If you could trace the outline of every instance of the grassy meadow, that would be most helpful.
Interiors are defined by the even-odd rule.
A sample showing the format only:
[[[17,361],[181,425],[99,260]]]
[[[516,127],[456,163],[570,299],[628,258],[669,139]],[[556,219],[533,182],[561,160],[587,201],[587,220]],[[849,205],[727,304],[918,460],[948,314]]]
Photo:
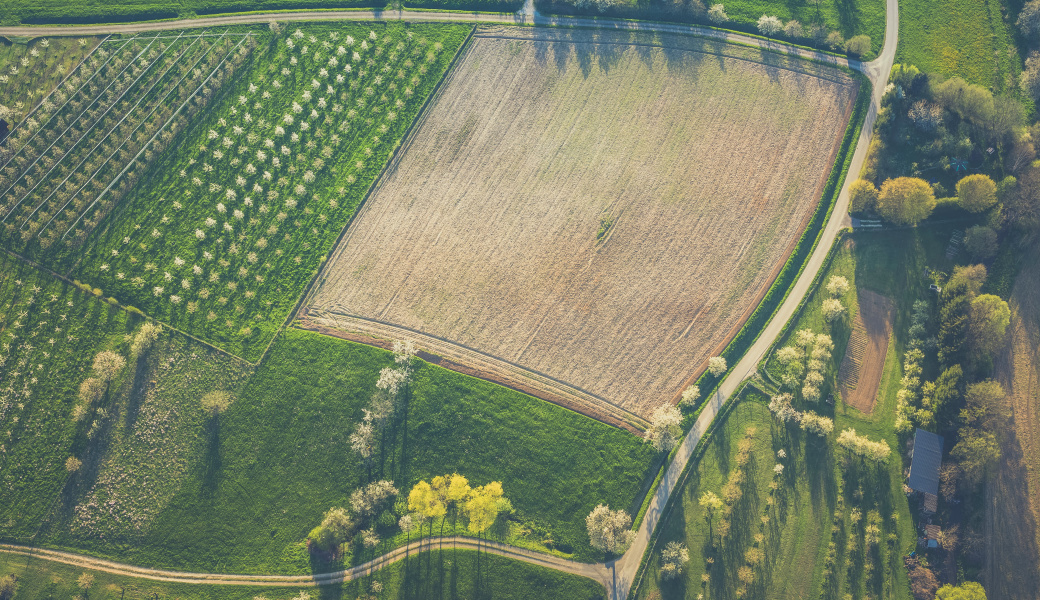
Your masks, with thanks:
[[[29,537],[52,508],[68,478],[65,463],[70,456],[84,456],[91,445],[93,419],[76,420],[72,415],[79,385],[90,371],[94,355],[101,350],[125,351],[128,336],[137,320],[81,291],[0,252],[0,537]],[[100,401],[99,408],[104,409],[124,376],[116,380]]]
[[[1022,65],[1013,37],[1013,12],[1011,25],[1005,22],[1001,12],[1010,3],[997,0],[982,2],[975,0],[901,0],[899,4],[900,12],[900,31],[896,62],[913,64],[923,71],[947,77],[959,76],[970,83],[992,88],[997,93],[1018,94],[1018,78]]]
[[[170,598],[182,600],[289,600],[375,598],[398,598],[402,600],[456,600],[460,598],[518,600],[533,598],[568,600],[595,600],[603,597],[603,586],[591,580],[489,554],[467,551],[436,550],[416,554],[358,580],[313,588],[169,583],[119,576],[26,557],[0,555],[0,578],[12,574],[18,578],[17,592],[12,600],[48,600],[58,597],[86,597],[92,600],[164,600]],[[80,584],[89,582],[86,591]]]
[[[276,343],[267,359],[258,369],[173,339],[154,351],[148,361],[143,399],[124,402],[112,411],[116,425],[93,477],[75,482],[39,533],[39,541],[137,564],[200,571],[260,573],[306,573],[360,563],[407,541],[390,513],[380,519],[381,545],[367,550],[359,546],[340,562],[313,564],[303,541],[329,507],[346,505],[350,492],[373,479],[392,479],[405,494],[417,480],[458,471],[477,485],[498,479],[517,511],[491,531],[494,537],[522,546],[593,560],[600,556],[588,546],[583,517],[600,501],[635,511],[654,464],[652,448],[631,434],[499,386],[422,363],[417,369],[403,418],[387,430],[370,469],[350,449],[348,441],[373,393],[380,369],[393,363],[389,352],[298,330],[288,330]],[[197,399],[209,389],[230,389],[238,398],[220,418],[206,418]],[[443,532],[454,531],[449,518]]]

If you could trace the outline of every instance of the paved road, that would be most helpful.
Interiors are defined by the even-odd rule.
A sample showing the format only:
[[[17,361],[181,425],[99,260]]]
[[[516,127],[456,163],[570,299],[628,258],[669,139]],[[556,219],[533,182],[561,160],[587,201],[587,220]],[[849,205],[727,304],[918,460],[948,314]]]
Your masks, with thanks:
[[[693,26],[574,17],[539,16],[529,1],[517,15],[374,11],[325,11],[229,16],[163,22],[74,27],[0,27],[0,35],[38,35],[131,33],[179,28],[266,22],[273,18],[282,21],[327,20],[386,20],[479,22],[633,30],[694,35],[759,46],[854,68],[866,74],[874,84],[871,103],[854,153],[849,173],[818,245],[785,301],[750,349],[720,386],[685,439],[662,479],[631,548],[619,559],[603,564],[579,563],[494,542],[482,542],[479,547],[492,553],[590,578],[604,584],[611,600],[625,600],[638,574],[638,567],[669,498],[674,491],[695,447],[721,408],[743,380],[752,373],[809,289],[839,231],[848,224],[849,185],[859,172],[866,157],[881,98],[895,57],[898,33],[898,0],[886,0],[886,31],[882,52],[875,61],[863,63],[742,35]],[[37,549],[31,550],[32,556],[125,575],[165,581],[246,585],[314,585],[354,579],[405,557],[408,553],[429,546],[429,539],[394,550],[386,555],[347,571],[313,576],[261,576],[189,573],[148,569],[68,553]],[[476,549],[477,541],[469,538],[448,538],[460,547]],[[30,550],[21,546],[0,545],[0,551],[29,554]]]
[[[877,59],[868,63],[855,62],[851,66],[865,73],[873,83],[872,98],[845,182],[820,240],[799,278],[792,287],[785,301],[749,350],[722,383],[718,393],[711,398],[682,444],[661,482],[638,532],[636,540],[631,549],[616,562],[617,579],[613,587],[612,600],[625,600],[634,580],[638,575],[638,567],[663,510],[697,444],[725,402],[734,392],[742,381],[752,374],[785,324],[794,314],[803,297],[809,292],[811,284],[823,264],[831,246],[839,233],[848,223],[849,186],[860,171],[866,157],[881,98],[894,62],[898,33],[898,0],[886,0],[886,36],[881,54]]]

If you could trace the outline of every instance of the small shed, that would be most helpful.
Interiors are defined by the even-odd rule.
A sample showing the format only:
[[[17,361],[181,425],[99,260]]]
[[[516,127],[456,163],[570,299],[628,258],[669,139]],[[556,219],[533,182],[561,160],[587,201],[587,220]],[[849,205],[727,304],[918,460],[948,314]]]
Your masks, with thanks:
[[[925,544],[927,548],[938,548],[939,544],[938,540],[941,535],[941,529],[938,525],[928,524],[924,528],[924,532]]]
[[[943,446],[943,438],[937,435],[918,428],[915,433],[910,470],[907,484],[912,490],[934,496],[938,495],[939,481],[939,475]]]

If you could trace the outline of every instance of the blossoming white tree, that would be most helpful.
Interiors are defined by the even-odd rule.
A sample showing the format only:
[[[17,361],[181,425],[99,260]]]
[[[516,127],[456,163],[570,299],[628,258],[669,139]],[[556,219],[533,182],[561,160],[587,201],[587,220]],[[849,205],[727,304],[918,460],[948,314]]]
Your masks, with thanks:
[[[599,504],[586,518],[586,523],[591,545],[595,548],[613,554],[623,554],[635,539],[635,532],[631,531],[631,518],[626,511],[622,510],[611,511],[608,505]]]

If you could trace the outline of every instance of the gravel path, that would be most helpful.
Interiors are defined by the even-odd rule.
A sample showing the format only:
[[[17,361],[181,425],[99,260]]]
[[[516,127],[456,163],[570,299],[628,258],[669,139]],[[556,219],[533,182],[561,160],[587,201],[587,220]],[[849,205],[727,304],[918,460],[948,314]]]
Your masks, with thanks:
[[[887,0],[885,43],[878,59],[863,63],[740,34],[693,26],[607,19],[537,15],[532,6],[515,15],[406,11],[316,11],[228,16],[144,23],[86,26],[0,27],[0,36],[88,35],[267,22],[273,18],[282,21],[333,20],[392,20],[519,24],[533,21],[535,25],[649,31],[695,35],[766,48],[853,68],[866,74],[873,83],[872,98],[846,180],[818,246],[770,323],[720,386],[685,439],[661,481],[631,548],[619,559],[603,564],[584,564],[491,541],[478,543],[481,550],[603,582],[611,600],[626,600],[638,572],[638,568],[665,507],[696,446],[726,400],[753,371],[807,292],[839,231],[848,225],[849,186],[861,169],[867,153],[881,99],[894,61],[898,32],[898,0]],[[410,552],[428,548],[435,539],[412,543],[349,570],[311,576],[275,576],[190,573],[142,568],[65,552],[0,544],[0,551],[21,554],[122,575],[162,581],[237,585],[308,586],[352,580],[405,557]],[[443,538],[463,548],[477,549],[478,541],[468,538]]]

